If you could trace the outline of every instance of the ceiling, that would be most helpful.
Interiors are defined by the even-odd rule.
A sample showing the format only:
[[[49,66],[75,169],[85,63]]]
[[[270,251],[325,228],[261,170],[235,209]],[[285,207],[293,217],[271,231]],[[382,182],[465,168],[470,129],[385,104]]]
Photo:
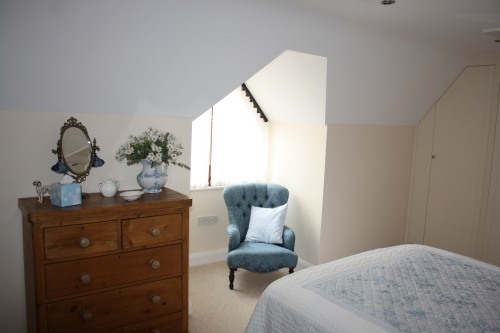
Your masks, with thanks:
[[[495,43],[499,33],[484,34],[500,27],[500,0],[397,0],[393,6],[382,6],[378,0],[216,0],[167,1],[148,0],[0,0],[0,110],[15,110],[138,114],[142,113],[195,118],[242,83],[250,79],[287,50],[316,57],[326,69],[326,76],[318,75],[325,90],[311,98],[322,98],[322,102],[313,101],[314,111],[299,93],[307,90],[300,86],[290,93],[272,94],[274,88],[288,86],[277,81],[267,89],[274,98],[274,105],[295,105],[297,109],[282,108],[279,119],[303,122],[332,123],[415,124],[439,97],[465,66],[476,56],[487,54],[500,54],[500,43]],[[303,70],[281,75],[283,80],[292,80],[295,74],[310,76]]]
[[[352,66],[342,75],[334,70],[330,70],[330,83],[338,81],[335,77],[349,78],[349,73],[360,76],[359,80],[339,95],[350,97],[343,100],[350,101],[333,111],[326,108],[326,122],[415,124],[463,68],[474,58],[481,55],[500,54],[500,1],[413,0],[398,0],[392,5],[381,5],[379,1],[369,0],[342,1],[334,0],[291,0],[299,7],[330,22],[339,22],[339,27],[346,30],[341,34],[353,38],[351,44],[356,45],[363,55],[359,57],[359,65],[382,68],[379,72],[375,71],[366,80],[376,85],[365,85],[366,89],[352,89],[352,87],[363,85],[362,73]],[[252,78],[254,88],[264,101],[273,99],[272,87],[265,83],[277,80],[271,76],[269,67],[279,67],[284,58],[291,55],[284,53]],[[290,89],[292,98],[288,97],[270,104],[275,104],[269,111],[272,115],[280,104],[285,105],[293,115],[289,118],[300,119],[294,99],[303,100],[308,99],[308,92]],[[401,48],[394,48],[394,41],[405,46],[412,51],[401,53]],[[358,103],[357,112],[351,112],[348,103]],[[295,74],[291,71],[285,74],[284,84],[292,80],[290,76]],[[344,64],[349,64],[353,58],[338,56]],[[302,121],[314,119],[310,113],[302,116]],[[278,120],[283,120],[283,112],[276,111]],[[297,80],[312,80],[297,74]],[[309,66],[304,54],[302,60],[304,66]],[[330,105],[338,104],[330,98]],[[372,105],[379,110],[368,110]],[[322,85],[321,79],[314,84]],[[360,46],[356,41],[366,44]],[[388,36],[391,40],[388,44]],[[318,115],[317,111],[312,114]]]
[[[500,1],[496,0],[398,0],[392,5],[381,5],[379,0],[356,0],[352,1],[326,0],[292,0],[328,17],[332,20],[343,19],[363,26],[369,29],[374,29],[397,35],[406,39],[425,40],[430,43],[440,44],[462,52],[480,54],[500,52],[500,46],[494,43],[495,36],[484,34],[483,30],[495,28],[500,29]]]

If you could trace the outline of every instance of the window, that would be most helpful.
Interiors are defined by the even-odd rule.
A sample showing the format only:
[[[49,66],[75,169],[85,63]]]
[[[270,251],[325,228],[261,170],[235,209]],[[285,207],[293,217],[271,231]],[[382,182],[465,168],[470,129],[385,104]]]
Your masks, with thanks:
[[[264,181],[266,175],[268,150],[267,139],[268,124],[262,120],[241,88],[237,88],[212,108],[193,121],[192,131],[191,182],[192,189],[220,186],[240,182],[255,182]]]

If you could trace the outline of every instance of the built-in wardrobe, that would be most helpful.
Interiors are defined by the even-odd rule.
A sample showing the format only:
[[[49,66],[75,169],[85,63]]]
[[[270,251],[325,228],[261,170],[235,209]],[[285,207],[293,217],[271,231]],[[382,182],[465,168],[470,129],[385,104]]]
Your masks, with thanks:
[[[406,233],[406,242],[425,244],[483,260],[500,266],[500,126],[497,121],[499,93],[500,67],[500,56],[490,56],[479,59],[472,65],[465,68],[417,125],[409,206]]]

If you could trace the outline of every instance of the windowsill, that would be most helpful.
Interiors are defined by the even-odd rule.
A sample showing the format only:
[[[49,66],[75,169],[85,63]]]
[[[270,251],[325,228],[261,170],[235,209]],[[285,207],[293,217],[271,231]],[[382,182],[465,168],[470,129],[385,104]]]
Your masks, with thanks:
[[[212,186],[210,187],[194,188],[190,188],[190,190],[191,192],[204,191],[223,190],[224,188],[224,186]]]

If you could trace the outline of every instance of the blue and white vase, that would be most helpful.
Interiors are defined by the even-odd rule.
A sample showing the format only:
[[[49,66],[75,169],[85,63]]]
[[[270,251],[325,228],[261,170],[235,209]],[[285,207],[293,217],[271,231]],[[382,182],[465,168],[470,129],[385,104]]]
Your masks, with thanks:
[[[137,177],[137,181],[145,193],[157,193],[161,192],[163,188],[167,181],[167,165],[163,161],[160,165],[151,166],[151,162],[146,160],[142,160],[143,170],[139,173]]]

